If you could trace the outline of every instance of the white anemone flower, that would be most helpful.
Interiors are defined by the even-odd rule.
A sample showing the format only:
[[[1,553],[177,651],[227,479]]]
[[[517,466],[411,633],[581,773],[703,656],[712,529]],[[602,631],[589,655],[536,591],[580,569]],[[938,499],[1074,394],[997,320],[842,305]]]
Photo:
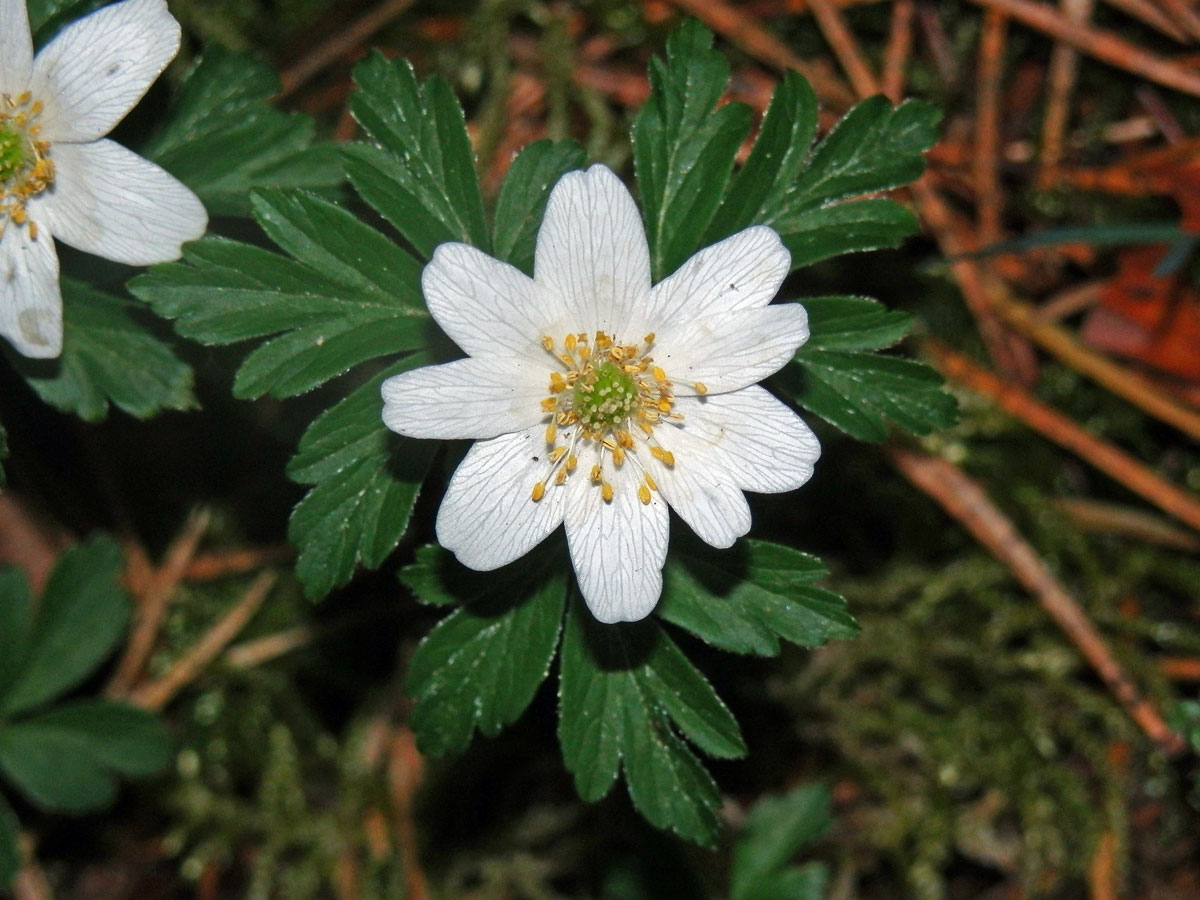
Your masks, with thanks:
[[[652,287],[648,246],[638,209],[622,181],[602,164],[564,176],[552,190],[537,239],[534,278],[463,243],[441,244],[422,275],[429,312],[469,358],[399,374],[383,383],[383,420],[391,430],[410,437],[477,440],[453,475],[435,523],[439,542],[473,570],[492,570],[518,559],[563,524],[581,595],[600,622],[636,621],[650,614],[659,599],[668,540],[668,506],[712,547],[727,548],[750,529],[751,513],[743,491],[783,492],[807,482],[821,449],[811,430],[789,408],[756,384],[785,365],[809,335],[806,311],[797,303],[770,304],[790,268],[790,256],[773,229],[753,226],[697,253],[669,277]]]
[[[200,237],[208,226],[204,207],[190,190],[157,166],[104,137],[142,97],[180,48],[181,30],[163,0],[127,0],[109,5],[68,25],[34,57],[25,0],[0,0],[0,331],[24,356],[46,358],[59,356],[62,345],[62,303],[54,238],[85,252],[130,265],[144,265],[179,258],[182,242]]]

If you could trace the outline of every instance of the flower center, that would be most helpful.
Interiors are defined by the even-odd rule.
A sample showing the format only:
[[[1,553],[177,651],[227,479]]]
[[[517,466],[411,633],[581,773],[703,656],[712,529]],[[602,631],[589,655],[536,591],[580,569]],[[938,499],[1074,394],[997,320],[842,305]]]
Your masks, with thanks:
[[[640,344],[623,344],[601,330],[591,339],[584,333],[568,334],[559,345],[549,336],[542,337],[542,345],[557,363],[549,375],[549,396],[542,401],[542,410],[547,414],[546,441],[551,468],[548,479],[535,483],[530,497],[535,503],[544,497],[549,483],[561,487],[578,466],[579,453],[591,446],[599,460],[591,469],[589,479],[607,503],[612,501],[615,492],[604,471],[609,464],[618,469],[629,463],[640,469],[638,497],[646,505],[657,486],[637,455],[643,449],[667,466],[675,466],[674,455],[660,446],[653,433],[663,420],[679,422],[684,417],[674,411],[673,386],[661,368],[655,365],[649,353],[655,334],[647,334]]]
[[[38,233],[37,224],[29,219],[26,204],[33,197],[45,191],[53,184],[55,176],[54,164],[48,157],[50,144],[38,137],[41,130],[40,119],[43,108],[42,102],[33,100],[29,91],[15,97],[8,94],[0,94],[0,236],[10,222],[20,226],[28,225],[30,237],[36,241]]]

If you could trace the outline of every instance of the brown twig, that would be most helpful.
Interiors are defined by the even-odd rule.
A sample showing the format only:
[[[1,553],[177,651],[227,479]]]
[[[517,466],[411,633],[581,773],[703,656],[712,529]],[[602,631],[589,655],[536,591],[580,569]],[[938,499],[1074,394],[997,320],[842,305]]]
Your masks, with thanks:
[[[343,29],[333,34],[310,50],[299,60],[281,73],[280,78],[282,87],[279,97],[285,97],[293,93],[326,67],[343,58],[409,8],[415,0],[385,0],[362,16]]]
[[[1140,509],[1078,497],[1054,499],[1054,506],[1066,515],[1079,530],[1099,533],[1120,535],[1157,545],[1190,552],[1200,552],[1200,537],[1185,529],[1177,527],[1169,520]]]
[[[1119,10],[1181,43],[1187,43],[1187,35],[1175,22],[1148,0],[1105,0],[1109,5]]]
[[[808,0],[810,9],[820,29],[830,46],[860,99],[880,93],[879,81],[862,54],[857,41],[841,13],[829,0]]]
[[[805,61],[791,50],[785,43],[762,27],[754,18],[720,0],[671,0],[673,5],[693,15],[745,52],[764,63],[778,69],[795,69],[807,78],[822,101],[835,109],[847,109],[854,103],[855,95],[841,79],[823,67]]]
[[[884,53],[884,61],[881,87],[883,92],[894,103],[899,103],[903,98],[905,91],[906,69],[911,53],[913,42],[913,23],[915,16],[915,0],[894,0],[888,39]]]
[[[132,703],[150,710],[160,710],[182,689],[195,680],[241,631],[257,612],[275,584],[276,576],[274,572],[263,572],[258,576],[235,606],[223,616],[186,652],[179,658],[163,676],[134,690],[129,698]]]
[[[1075,645],[1144,733],[1169,757],[1184,751],[1184,742],[1166,723],[1152,702],[1143,696],[1111,652],[1105,640],[1080,606],[977,483],[956,466],[941,459],[893,445],[888,448],[891,460],[909,481],[936,501],[949,515],[960,523],[993,555],[1008,566],[1016,579],[1035,596],[1044,609]]]
[[[1101,834],[1089,866],[1088,879],[1090,890],[1090,900],[1117,900],[1118,896],[1116,889],[1117,881],[1117,836],[1109,829]]]
[[[1040,317],[1035,309],[1002,292],[996,292],[992,298],[992,307],[1003,320],[1065,363],[1141,409],[1148,414],[1173,426],[1195,440],[1200,441],[1200,414],[1161,392],[1129,370],[1080,344],[1069,332]]]
[[[1070,112],[1070,97],[1074,87],[1078,65],[1078,52],[1062,42],[1057,42],[1052,53],[1049,69],[1046,108],[1043,124],[1041,154],[1039,163],[1038,184],[1044,190],[1052,185],[1054,174],[1063,156],[1064,140]],[[1070,21],[1084,26],[1091,17],[1095,0],[1061,0],[1062,14]]]
[[[1184,657],[1163,657],[1158,664],[1165,677],[1174,681],[1193,682],[1200,682],[1200,659]]]
[[[982,6],[1003,10],[1019,21],[1056,39],[1065,42],[1091,57],[1162,85],[1185,93],[1200,96],[1200,74],[1179,64],[1150,53],[1111,32],[1074,22],[1052,8],[1030,0],[972,0]]]
[[[414,733],[406,725],[394,729],[389,749],[387,773],[391,796],[397,822],[397,838],[400,845],[406,879],[406,896],[412,900],[429,900],[430,894],[427,881],[420,861],[418,836],[414,815],[415,798],[424,776],[424,760],[417,747]]]
[[[127,695],[139,678],[154,649],[170,598],[182,579],[209,524],[210,516],[207,510],[199,510],[189,517],[182,530],[168,549],[161,567],[154,572],[142,593],[136,596],[137,604],[134,623],[123,654],[104,693],[111,697]]]
[[[224,662],[234,668],[248,669],[270,662],[289,653],[327,638],[391,616],[394,612],[377,608],[362,610],[337,621],[316,625],[300,625],[236,645],[226,652]]]
[[[1006,383],[959,353],[935,340],[929,340],[923,345],[931,354],[938,368],[949,378],[987,395],[999,406],[1038,432],[1076,455],[1178,520],[1200,532],[1200,500],[1157,475],[1135,458],[1109,443],[1093,435],[1066,416],[1045,405],[1019,387]]]
[[[989,354],[1000,369],[1023,383],[1031,383],[1035,378],[1036,364],[1028,345],[1003,328],[992,308],[992,295],[995,291],[995,279],[987,278],[979,263],[967,255],[977,249],[974,241],[965,240],[963,235],[969,231],[968,227],[957,221],[947,204],[929,184],[928,175],[911,186],[922,217],[938,243],[944,256],[950,260],[950,269],[976,322]]]
[[[1192,7],[1182,0],[1158,0],[1168,17],[1187,33],[1194,40],[1200,40],[1200,17]]]
[[[254,547],[215,551],[196,555],[186,569],[184,575],[184,580],[191,582],[207,581],[242,574],[272,565],[278,565],[290,562],[295,555],[295,551],[290,545],[281,544],[262,547]]]
[[[941,21],[937,5],[931,0],[917,0],[917,21],[942,83],[946,87],[954,87],[958,80],[958,65],[952,46]]]
[[[1008,15],[990,8],[985,15],[979,50],[979,61],[977,77],[975,146],[973,174],[978,220],[978,241],[984,244],[995,243],[1001,239],[1003,203],[999,177],[1000,129],[1000,99],[1007,35]]]

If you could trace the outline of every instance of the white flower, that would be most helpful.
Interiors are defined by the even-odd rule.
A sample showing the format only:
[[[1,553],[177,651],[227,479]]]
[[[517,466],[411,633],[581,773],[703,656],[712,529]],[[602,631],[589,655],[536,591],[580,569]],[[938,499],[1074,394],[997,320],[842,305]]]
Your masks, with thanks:
[[[471,569],[492,570],[523,556],[563,522],[581,593],[595,617],[603,622],[634,621],[647,616],[658,601],[668,540],[668,505],[709,545],[727,548],[750,529],[751,516],[743,491],[782,492],[806,483],[821,449],[813,433],[791,410],[755,384],[782,367],[809,335],[806,312],[796,303],[769,305],[790,267],[790,255],[772,229],[750,227],[696,254],[667,279],[651,287],[648,246],[639,213],[628,190],[610,169],[597,165],[563,177],[553,189],[537,239],[534,279],[462,243],[442,244],[423,273],[423,288],[430,313],[469,358],[403,373],[383,383],[383,421],[395,432],[418,438],[477,439],[449,483],[437,520],[437,539]]]
[[[109,5],[67,26],[34,58],[25,0],[0,0],[0,332],[26,357],[56,357],[62,350],[62,305],[54,237],[78,249],[122,263],[142,265],[179,258],[181,243],[202,236],[208,222],[198,197],[165,171],[104,137],[140,99],[177,52],[182,35],[164,0],[127,0]]]

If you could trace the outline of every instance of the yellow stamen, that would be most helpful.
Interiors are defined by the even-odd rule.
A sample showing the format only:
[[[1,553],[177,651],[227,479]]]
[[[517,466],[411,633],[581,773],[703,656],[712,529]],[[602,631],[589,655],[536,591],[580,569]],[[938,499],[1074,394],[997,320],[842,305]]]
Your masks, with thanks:
[[[638,491],[638,497],[643,505],[648,505],[651,501],[651,494],[649,489],[644,485],[640,485]]]
[[[601,486],[602,498],[606,503],[613,501],[613,489],[610,483],[604,481]]]
[[[625,460],[625,450],[619,446],[612,451],[612,456],[614,464],[618,467],[622,466]]]
[[[553,449],[550,454],[550,461],[557,464],[568,452],[568,448],[564,446],[560,446]]]
[[[569,472],[565,469],[559,469],[554,480],[556,485],[563,485],[567,478]]]
[[[566,472],[572,472],[576,469],[578,462],[577,455],[572,454],[567,457],[566,466]]]
[[[544,482],[537,482],[532,489],[531,497],[532,501],[537,502],[544,498],[545,492],[545,486]]]
[[[651,371],[653,377],[656,382],[664,382],[668,379],[665,372],[660,366],[654,366]]]
[[[652,345],[656,337],[655,332],[650,332],[644,336],[643,341],[646,345]]]
[[[590,475],[590,479],[593,484],[600,484],[602,480],[602,467],[599,465],[594,465],[591,470]]]
[[[548,445],[552,445],[555,443],[557,436],[557,429],[553,423],[551,423],[546,427],[545,436],[545,441]]]
[[[553,351],[554,345],[553,339],[550,336],[546,335],[541,338],[541,343],[545,350],[549,351]]]
[[[657,491],[658,487],[656,483],[650,474],[646,473],[644,476],[645,482],[647,487],[651,490]]]
[[[652,456],[668,466],[674,466],[675,460],[672,452],[665,450],[659,446],[651,446],[650,451]]]
[[[708,390],[707,386],[700,382],[695,382],[693,386],[695,390],[698,395],[703,396],[707,394]]]

